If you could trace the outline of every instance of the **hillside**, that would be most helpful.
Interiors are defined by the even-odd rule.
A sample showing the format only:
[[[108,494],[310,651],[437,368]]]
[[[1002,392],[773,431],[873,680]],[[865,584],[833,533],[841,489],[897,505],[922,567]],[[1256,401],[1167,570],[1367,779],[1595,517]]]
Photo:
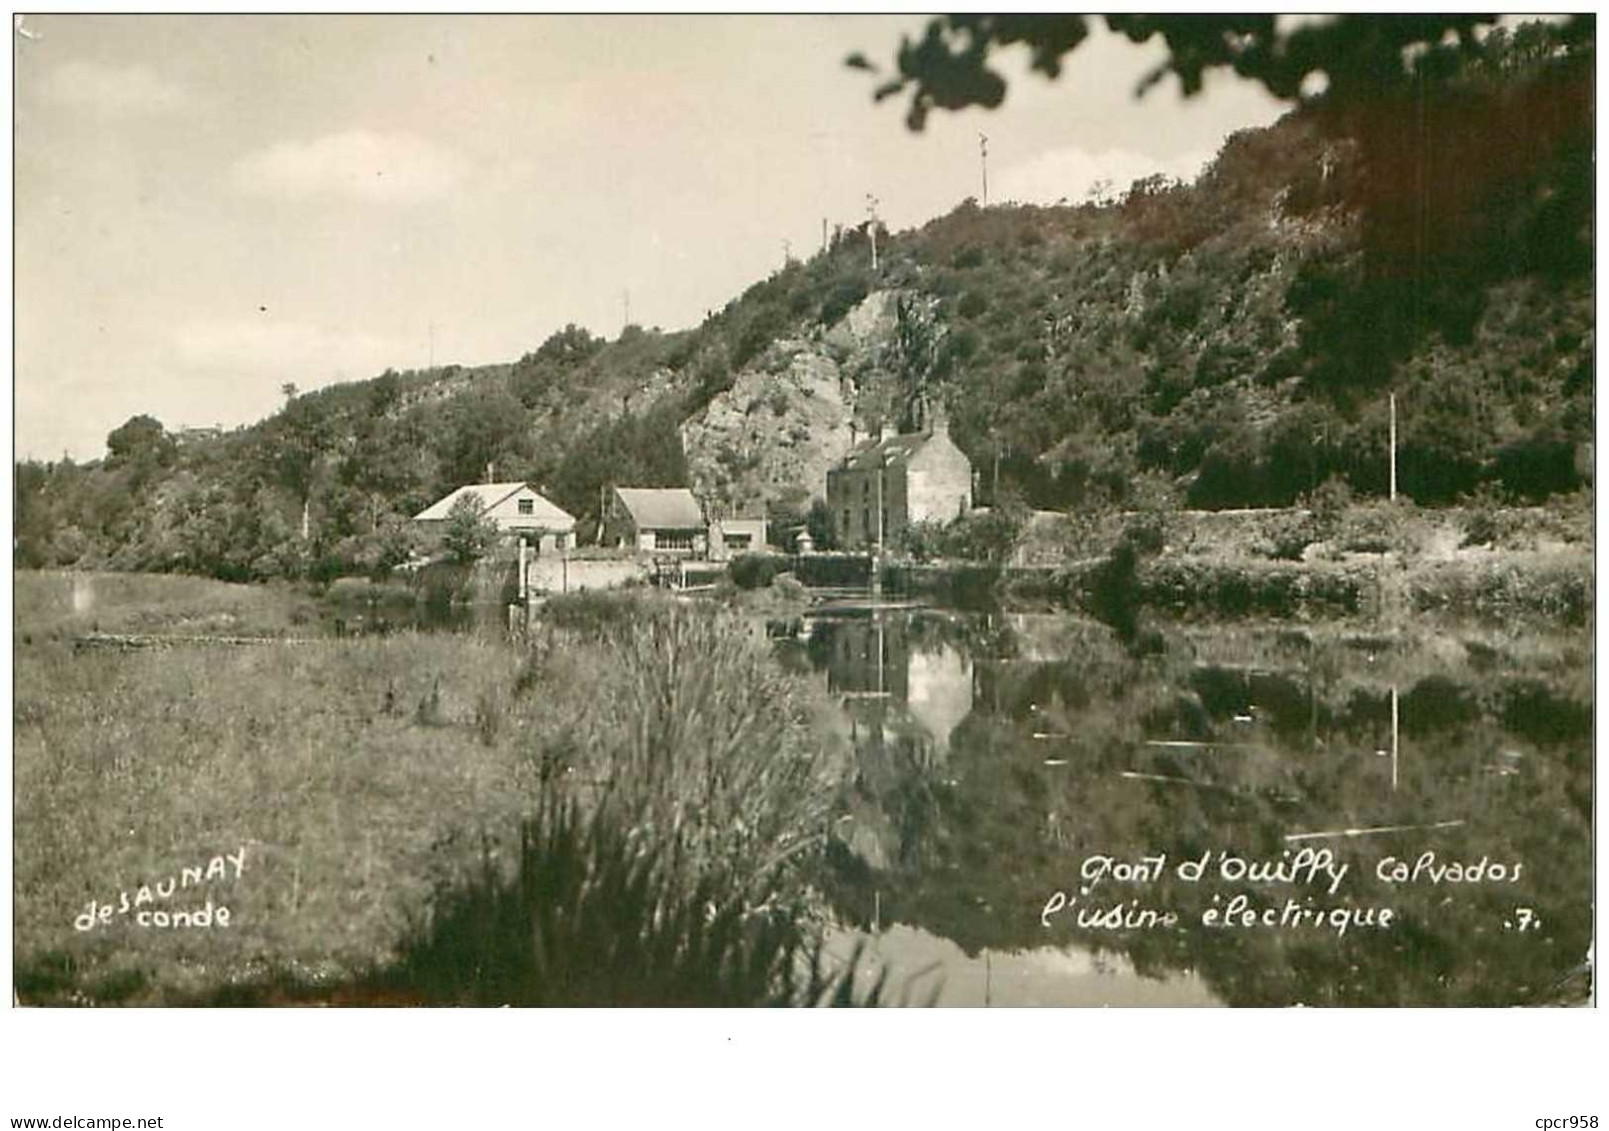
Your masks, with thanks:
[[[113,432],[105,460],[17,466],[17,563],[197,572],[233,579],[382,570],[407,555],[408,516],[457,485],[486,477],[530,479],[590,528],[605,484],[692,485],[712,511],[800,518],[856,435],[886,420],[912,427],[923,403],[947,409],[954,437],[979,470],[978,498],[1075,512],[1136,503],[1215,508],[1289,504],[1336,476],[1358,497],[1385,493],[1388,392],[1398,399],[1400,490],[1426,506],[1481,492],[1533,503],[1581,487],[1590,477],[1594,350],[1590,137],[1583,162],[1578,121],[1561,112],[1529,132],[1523,164],[1478,163],[1460,147],[1467,106],[1431,122],[1432,153],[1445,174],[1408,204],[1381,194],[1382,166],[1313,112],[1233,136],[1194,186],[1148,178],[1110,204],[980,208],[972,200],[918,230],[879,234],[876,273],[865,229],[835,232],[829,248],[756,284],[693,330],[671,333],[631,326],[610,342],[570,326],[511,364],[392,374],[292,397],[272,418],[221,437],[181,443],[145,417]],[[1507,106],[1511,81],[1480,77],[1477,94]],[[1578,197],[1585,182],[1585,223],[1547,211]],[[1409,240],[1401,228],[1404,207],[1417,218]]]

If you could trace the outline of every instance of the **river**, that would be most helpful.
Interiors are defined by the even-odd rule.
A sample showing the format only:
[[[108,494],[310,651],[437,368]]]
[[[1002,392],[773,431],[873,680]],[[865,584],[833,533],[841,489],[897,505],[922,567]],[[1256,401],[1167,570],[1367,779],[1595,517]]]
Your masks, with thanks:
[[[843,731],[855,751],[855,782],[836,831],[831,901],[843,924],[834,948],[870,937],[866,965],[886,968],[897,996],[952,1005],[1501,1005],[1584,1001],[1591,934],[1592,658],[1590,633],[1536,625],[1423,624],[1397,632],[1334,625],[1163,625],[1126,648],[1106,626],[1073,616],[862,607],[821,613],[770,626],[783,662],[820,680],[841,706]],[[1331,873],[1256,879],[1256,868],[1327,857]]]

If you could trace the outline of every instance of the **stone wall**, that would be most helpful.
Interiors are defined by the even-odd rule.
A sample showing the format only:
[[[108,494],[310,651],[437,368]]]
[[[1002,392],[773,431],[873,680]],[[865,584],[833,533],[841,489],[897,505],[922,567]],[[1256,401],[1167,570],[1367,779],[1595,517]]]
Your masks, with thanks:
[[[557,593],[616,588],[633,581],[647,581],[650,573],[649,564],[645,561],[633,558],[569,558],[544,556],[531,559],[527,565],[527,583],[532,593]]]

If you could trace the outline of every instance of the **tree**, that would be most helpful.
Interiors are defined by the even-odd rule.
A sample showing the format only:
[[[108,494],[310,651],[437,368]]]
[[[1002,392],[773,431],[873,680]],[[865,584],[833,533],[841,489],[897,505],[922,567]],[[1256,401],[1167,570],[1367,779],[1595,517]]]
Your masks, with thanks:
[[[593,337],[586,328],[569,323],[561,330],[549,336],[535,352],[534,359],[541,361],[552,362],[561,366],[572,366],[588,360],[607,344],[603,339]]]
[[[1360,218],[1361,258],[1339,273],[1326,309],[1303,313],[1305,367],[1313,383],[1332,393],[1384,379],[1430,330],[1454,342],[1468,342],[1484,310],[1487,287],[1512,277],[1535,276],[1554,281],[1589,276],[1593,262],[1595,17],[1589,13],[1523,26],[1511,34],[1493,16],[1438,13],[1425,15],[1345,15],[1298,24],[1272,15],[1111,15],[1106,26],[1138,45],[1159,38],[1166,55],[1137,85],[1141,95],[1172,74],[1187,98],[1200,93],[1207,72],[1226,69],[1295,105],[1329,137],[1351,144],[1350,168],[1339,179],[1341,201]],[[950,15],[930,20],[919,40],[905,37],[874,99],[908,95],[907,126],[920,132],[930,111],[1000,106],[1008,84],[989,64],[993,51],[1025,46],[1034,70],[1054,80],[1091,29],[1083,15]],[[847,64],[876,73],[880,69],[858,53]]]
[[[471,494],[464,494],[450,508],[445,524],[443,543],[453,561],[459,564],[468,565],[484,556],[497,537],[497,526],[484,516],[484,505],[479,498]]]
[[[170,462],[176,446],[159,421],[145,413],[130,418],[122,425],[107,435],[108,467],[128,464],[142,467],[161,466]]]
[[[824,499],[818,496],[812,498],[805,522],[806,528],[817,549],[824,550],[835,549],[834,525],[831,511]]]
[[[1143,94],[1169,75],[1176,75],[1187,98],[1201,92],[1206,71],[1227,67],[1243,78],[1259,82],[1275,97],[1292,102],[1311,96],[1310,78],[1324,76],[1326,98],[1347,102],[1367,100],[1384,88],[1446,83],[1470,61],[1478,62],[1498,51],[1508,52],[1503,63],[1546,58],[1548,52],[1529,37],[1518,46],[1507,36],[1487,35],[1497,22],[1496,15],[1436,14],[1391,16],[1347,15],[1293,26],[1272,14],[1204,15],[1113,15],[1105,17],[1109,29],[1140,45],[1160,36],[1168,56],[1141,79],[1136,93]],[[971,14],[931,19],[919,41],[904,37],[894,61],[897,74],[875,89],[877,101],[909,92],[908,128],[921,132],[932,109],[996,108],[1004,101],[1006,80],[988,65],[992,50],[1022,45],[1031,53],[1031,69],[1053,80],[1060,76],[1064,61],[1089,35],[1089,19],[1080,15]],[[1557,32],[1566,48],[1591,44],[1596,24],[1593,15],[1571,16]],[[846,60],[849,66],[876,73],[880,70],[859,52]]]
[[[368,403],[368,411],[371,417],[383,417],[399,404],[401,397],[401,376],[393,369],[388,368],[370,384]]]

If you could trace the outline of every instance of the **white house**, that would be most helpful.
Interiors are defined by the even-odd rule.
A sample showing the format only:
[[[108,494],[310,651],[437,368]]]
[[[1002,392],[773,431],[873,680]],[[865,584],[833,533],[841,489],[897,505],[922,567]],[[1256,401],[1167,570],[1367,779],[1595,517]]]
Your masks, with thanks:
[[[414,520],[428,530],[438,530],[444,526],[454,506],[461,498],[471,497],[480,500],[483,517],[490,520],[503,535],[518,535],[542,552],[562,551],[573,546],[575,519],[523,481],[506,483],[466,485],[457,489],[414,516]]]

